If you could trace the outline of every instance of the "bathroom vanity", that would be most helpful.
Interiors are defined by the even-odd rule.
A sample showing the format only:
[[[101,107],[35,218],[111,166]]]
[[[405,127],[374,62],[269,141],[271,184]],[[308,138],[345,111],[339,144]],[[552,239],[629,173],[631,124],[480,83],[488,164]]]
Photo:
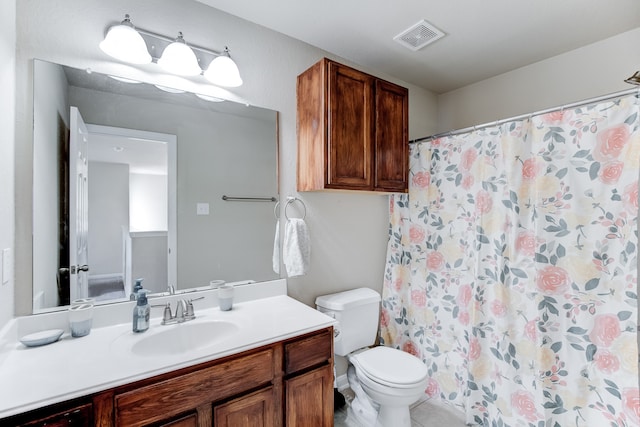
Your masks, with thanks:
[[[192,322],[198,332],[214,323],[234,325],[233,333],[193,348],[181,347],[173,332],[184,326],[185,336],[190,333],[188,324],[161,326],[158,319],[153,319],[151,329],[143,334],[132,334],[128,324],[93,329],[89,336],[77,340],[65,335],[61,341],[44,347],[27,348],[18,343],[5,344],[1,356],[0,379],[5,386],[0,393],[0,425],[165,426],[246,426],[253,425],[276,426],[333,426],[333,319],[283,294],[235,304],[231,312],[222,312],[217,307],[196,311],[198,318]],[[171,337],[163,348],[141,345],[159,338]],[[54,362],[66,359],[66,363],[54,371],[48,371]]]

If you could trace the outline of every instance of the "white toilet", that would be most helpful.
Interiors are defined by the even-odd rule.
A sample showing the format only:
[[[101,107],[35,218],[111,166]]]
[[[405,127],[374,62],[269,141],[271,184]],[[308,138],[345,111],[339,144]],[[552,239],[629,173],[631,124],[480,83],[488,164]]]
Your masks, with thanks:
[[[378,426],[387,427],[411,427],[409,406],[419,400],[424,393],[428,382],[426,366],[416,357],[410,354],[393,348],[381,346],[367,348],[374,345],[378,329],[380,302],[380,295],[370,288],[359,288],[353,290],[321,296],[316,299],[316,305],[318,310],[336,319],[334,349],[335,355],[346,356],[351,364],[348,371],[349,381],[356,397],[352,403],[353,414],[362,425],[372,426],[372,416]]]

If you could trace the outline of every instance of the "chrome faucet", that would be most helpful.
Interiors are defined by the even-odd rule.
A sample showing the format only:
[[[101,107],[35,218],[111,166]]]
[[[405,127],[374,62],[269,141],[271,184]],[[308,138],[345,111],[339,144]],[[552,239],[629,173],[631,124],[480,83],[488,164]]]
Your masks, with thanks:
[[[172,314],[171,303],[167,303],[164,309],[163,318],[161,324],[164,325],[177,323],[181,323],[187,321],[195,319],[195,314],[194,310],[193,301],[199,300],[205,298],[203,297],[192,299],[186,300],[184,299],[178,300],[176,306],[175,315]]]

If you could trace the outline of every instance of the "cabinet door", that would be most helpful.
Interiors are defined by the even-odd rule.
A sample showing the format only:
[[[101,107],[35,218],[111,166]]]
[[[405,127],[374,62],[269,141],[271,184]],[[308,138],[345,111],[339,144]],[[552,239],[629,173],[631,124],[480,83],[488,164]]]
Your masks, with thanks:
[[[214,407],[214,425],[217,427],[272,427],[276,425],[276,419],[275,396],[273,387],[247,395],[218,406]]]
[[[375,92],[376,102],[376,115],[375,150],[374,185],[376,190],[387,191],[406,192],[408,188],[408,89],[377,79]]]
[[[285,422],[287,426],[292,427],[296,426],[303,427],[333,427],[333,372],[330,364],[322,367],[301,375],[292,378],[286,381]]]
[[[327,187],[339,189],[354,189],[369,190],[373,189],[373,145],[374,131],[373,122],[374,118],[373,109],[374,105],[373,98],[374,80],[371,76],[333,62],[328,62],[328,77],[329,81],[328,94],[328,109],[327,126],[328,130],[327,153],[328,157],[327,166]]]

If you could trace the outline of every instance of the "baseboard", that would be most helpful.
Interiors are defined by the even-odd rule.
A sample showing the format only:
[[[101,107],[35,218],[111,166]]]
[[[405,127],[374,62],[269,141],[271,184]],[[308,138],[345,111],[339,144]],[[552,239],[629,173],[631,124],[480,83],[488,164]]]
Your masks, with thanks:
[[[338,390],[341,391],[345,390],[345,389],[349,388],[348,377],[347,379],[347,374],[343,374],[339,376],[338,376],[336,380],[336,385]]]

